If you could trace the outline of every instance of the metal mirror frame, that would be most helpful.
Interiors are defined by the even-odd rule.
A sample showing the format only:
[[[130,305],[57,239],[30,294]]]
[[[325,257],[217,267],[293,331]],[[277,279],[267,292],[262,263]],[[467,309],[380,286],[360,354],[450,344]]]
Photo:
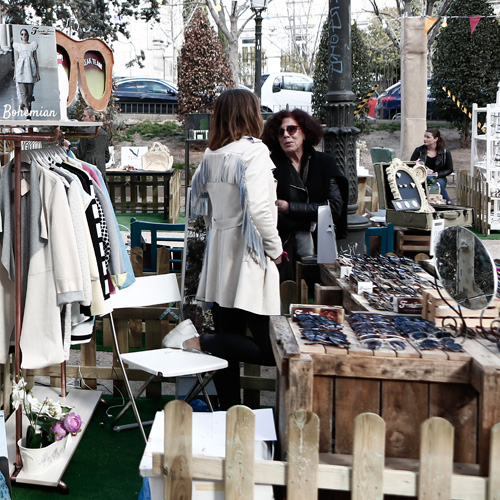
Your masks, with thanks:
[[[449,226],[442,231],[435,248],[435,256],[436,268],[439,279],[444,288],[460,307],[476,310],[482,310],[488,307],[495,298],[498,284],[495,264],[492,257],[479,238],[470,230],[461,226]]]

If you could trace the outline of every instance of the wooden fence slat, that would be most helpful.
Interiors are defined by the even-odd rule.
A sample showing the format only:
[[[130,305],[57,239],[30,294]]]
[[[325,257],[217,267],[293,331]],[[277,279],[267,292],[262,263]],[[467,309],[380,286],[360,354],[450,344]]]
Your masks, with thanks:
[[[487,500],[500,500],[500,473],[499,475],[500,467],[500,422],[492,428],[490,438],[490,452],[489,475],[488,489]]]
[[[363,500],[367,499],[376,500],[382,500],[384,496],[383,488],[385,453],[385,422],[381,417],[373,413],[365,413],[355,417],[354,424],[353,461],[352,492],[352,500]]]
[[[233,407],[227,415],[226,458],[192,456],[192,411],[190,406],[181,401],[172,401],[165,406],[165,454],[153,453],[153,474],[163,474],[165,483],[165,499],[191,500],[192,480],[211,481],[226,481],[226,500],[253,498],[254,484],[287,486],[287,500],[317,498],[317,489],[344,491],[352,491],[352,499],[380,499],[385,494],[423,499],[500,500],[499,476],[500,458],[500,423],[491,430],[491,449],[489,478],[477,476],[477,466],[459,466],[453,475],[453,427],[447,420],[437,417],[430,418],[422,424],[420,471],[417,471],[418,461],[390,459],[384,469],[385,423],[379,416],[367,413],[357,416],[355,424],[354,452],[352,456],[318,453],[319,431],[318,416],[307,410],[299,410],[289,420],[289,461],[254,460],[254,443],[255,421],[253,412],[244,406]],[[228,489],[228,481],[234,484]]]
[[[225,478],[225,500],[253,500],[254,496],[254,461],[255,439],[255,415],[249,408],[238,405],[230,408],[227,413],[226,428],[226,463],[224,476]]]
[[[421,429],[420,464],[418,488],[418,500],[426,500],[442,498],[443,499],[451,498],[451,484],[453,469],[453,454],[454,432],[453,426],[446,420],[440,417],[433,417],[423,422]]]
[[[192,496],[192,409],[189,404],[179,400],[175,400],[165,405],[164,412],[165,425],[164,448],[163,466],[164,472],[163,476],[164,480],[164,500],[191,500]]]
[[[319,417],[309,410],[298,410],[289,417],[288,447],[287,500],[302,500],[317,497],[317,473],[319,458]]]

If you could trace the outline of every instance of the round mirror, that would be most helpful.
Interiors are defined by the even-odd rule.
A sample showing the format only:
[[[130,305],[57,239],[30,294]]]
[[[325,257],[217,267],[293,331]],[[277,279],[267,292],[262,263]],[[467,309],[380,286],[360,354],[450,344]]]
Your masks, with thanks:
[[[435,253],[436,266],[440,281],[445,289],[454,300],[461,306],[469,309],[480,310],[485,308],[490,304],[496,293],[497,285],[497,275],[493,259],[479,238],[466,228],[459,226],[454,226],[443,229],[436,246]]]

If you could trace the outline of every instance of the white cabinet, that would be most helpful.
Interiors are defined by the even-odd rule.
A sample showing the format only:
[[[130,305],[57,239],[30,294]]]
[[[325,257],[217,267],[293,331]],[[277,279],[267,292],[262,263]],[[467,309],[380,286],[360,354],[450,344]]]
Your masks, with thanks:
[[[472,129],[471,162],[470,174],[474,182],[483,182],[487,188],[481,191],[485,197],[481,204],[483,210],[487,211],[487,222],[490,230],[500,230],[500,104],[494,103],[481,108],[474,104],[472,115]]]

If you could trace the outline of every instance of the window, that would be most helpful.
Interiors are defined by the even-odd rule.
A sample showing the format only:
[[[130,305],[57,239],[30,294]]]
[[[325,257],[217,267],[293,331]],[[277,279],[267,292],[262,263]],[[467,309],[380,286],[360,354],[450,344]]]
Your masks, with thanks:
[[[120,91],[131,92],[129,91],[136,92],[136,83],[134,82],[123,82],[125,83],[118,84],[118,88]]]
[[[289,90],[307,92],[312,92],[312,88],[313,84],[305,78],[299,75],[284,75],[283,78],[282,88],[285,90]]]

